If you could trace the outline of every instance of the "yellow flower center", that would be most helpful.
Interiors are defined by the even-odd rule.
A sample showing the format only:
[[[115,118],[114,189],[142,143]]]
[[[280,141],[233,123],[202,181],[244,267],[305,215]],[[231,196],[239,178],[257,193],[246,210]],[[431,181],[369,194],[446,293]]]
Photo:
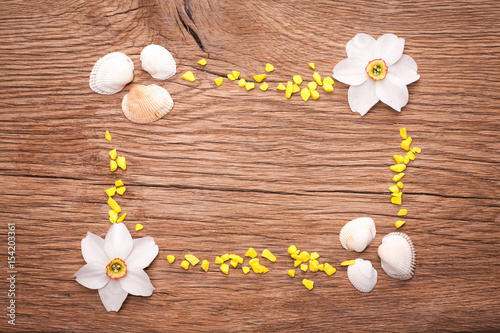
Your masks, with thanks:
[[[370,61],[366,67],[365,70],[366,72],[372,79],[377,81],[382,80],[385,78],[388,70],[388,68],[384,60],[382,59],[375,59],[371,61]]]
[[[122,278],[126,276],[127,272],[127,267],[125,263],[122,259],[116,258],[115,257],[106,267],[106,273],[109,278],[113,279],[113,280]]]

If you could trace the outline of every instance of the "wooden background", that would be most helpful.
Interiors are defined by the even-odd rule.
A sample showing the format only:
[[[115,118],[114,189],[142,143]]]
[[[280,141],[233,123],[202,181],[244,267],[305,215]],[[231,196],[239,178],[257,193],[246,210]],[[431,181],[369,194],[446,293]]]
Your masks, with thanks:
[[[234,1],[113,1],[109,0],[37,1],[0,1],[0,263],[1,309],[7,307],[7,222],[17,224],[16,331],[156,331],[160,332],[235,331],[491,331],[500,330],[499,137],[500,4],[496,1]],[[288,100],[274,87],[297,73],[311,81],[312,71],[306,64],[315,61],[319,74],[330,75],[335,64],[346,57],[344,44],[360,31],[376,37],[389,32],[406,39],[405,53],[417,60],[421,79],[409,87],[410,101],[400,114],[380,102],[364,118],[350,111],[347,101],[348,86],[337,82],[334,94],[321,93],[320,100],[304,102],[297,95]],[[109,227],[105,190],[121,177],[128,191],[117,200],[128,216],[125,222],[134,237],[153,236],[161,251],[147,271],[156,289],[152,297],[128,297],[119,313],[106,313],[97,293],[76,283],[73,275],[84,263],[79,245],[88,230],[104,237]],[[149,125],[135,125],[123,117],[120,104],[130,85],[117,95],[101,96],[89,90],[88,76],[97,59],[114,50],[128,54],[136,66],[134,83],[163,85],[171,94],[176,106],[164,119]],[[382,271],[376,251],[384,235],[393,231],[398,207],[390,204],[392,155],[399,153],[399,128],[404,126],[422,151],[404,177],[404,205],[409,212],[403,231],[413,238],[418,256],[415,278],[404,282],[391,279]],[[240,270],[223,275],[213,263],[214,256],[229,252],[243,255],[250,245],[260,251],[267,247],[279,257],[267,275],[243,275]],[[372,216],[378,229],[375,242],[360,255],[343,250],[337,236],[344,223],[361,216]],[[178,63],[178,75],[166,81],[155,80],[140,68],[139,54],[151,42],[168,48]],[[286,273],[293,265],[285,250],[292,244],[310,252],[315,251],[338,268],[337,274],[301,273],[293,280]],[[358,257],[371,260],[380,277],[373,292],[363,295],[352,287],[340,262]],[[247,92],[231,81],[216,88],[212,79],[237,69],[245,79],[261,73],[267,61],[277,68],[268,78],[270,90]],[[212,260],[212,269],[206,274],[198,267],[187,272],[163,259],[170,253],[179,258],[188,253]],[[128,160],[128,170],[110,173],[108,151],[115,148]],[[193,84],[180,78],[189,69],[198,77]],[[300,284],[303,277],[316,281],[312,292]],[[13,330],[2,313],[0,331]],[[204,56],[209,64],[203,68],[195,63]],[[111,143],[104,139],[105,129],[113,135]],[[141,232],[132,231],[137,222],[145,226]]]

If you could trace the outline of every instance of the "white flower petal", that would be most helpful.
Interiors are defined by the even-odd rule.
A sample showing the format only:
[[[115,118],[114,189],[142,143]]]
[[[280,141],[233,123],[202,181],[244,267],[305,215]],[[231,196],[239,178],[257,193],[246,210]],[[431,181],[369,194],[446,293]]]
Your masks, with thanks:
[[[109,282],[110,278],[106,274],[106,270],[105,266],[99,265],[93,263],[91,264],[86,264],[79,270],[74,274],[77,282],[86,287],[92,289],[98,289],[103,287]]]
[[[398,62],[391,66],[389,70],[387,75],[395,75],[399,79],[400,79],[403,84],[407,85],[418,80],[421,77],[417,73],[417,64],[410,56],[403,54]]]
[[[373,49],[376,41],[373,37],[367,34],[362,33],[358,34],[346,44],[346,51],[348,58],[356,57],[362,59],[367,63],[373,59]]]
[[[348,58],[341,61],[334,67],[333,72],[333,77],[337,80],[346,84],[351,85],[357,85],[361,84],[367,80],[368,76],[365,70],[367,63],[358,58]]]
[[[141,269],[135,269],[127,269],[127,275],[123,278],[119,280],[123,289],[129,293],[136,296],[150,296],[153,292],[154,288],[150,281],[150,280],[146,272]]]
[[[408,99],[408,91],[406,85],[401,82],[396,76],[391,76],[387,75],[383,80],[376,82],[376,94],[379,99],[384,103],[388,105],[399,112],[403,106],[407,105]]]
[[[148,266],[154,259],[157,255],[159,251],[158,247],[155,243],[153,237],[144,237],[142,238],[133,240],[133,248],[130,254],[125,260],[127,267],[136,267],[142,269]]]
[[[357,86],[351,86],[348,91],[348,101],[352,111],[357,112],[362,116],[366,114],[379,100],[376,94],[375,89],[376,84],[374,80],[369,79],[362,84]]]
[[[133,240],[126,226],[122,223],[114,223],[110,228],[106,236],[104,244],[104,249],[109,259],[120,258],[124,260],[130,253],[132,249],[133,245]]]
[[[107,311],[117,311],[120,309],[128,294],[121,286],[119,280],[110,280],[108,284],[105,287],[98,290],[101,300],[103,304]]]
[[[378,38],[374,46],[373,53],[374,60],[380,58],[384,60],[389,67],[400,59],[404,49],[405,40],[403,38],[399,38],[393,34],[385,34]]]
[[[104,239],[88,231],[86,238],[82,239],[81,243],[82,255],[84,259],[88,264],[93,263],[102,265],[106,265],[109,263],[109,259],[106,254],[104,250]]]

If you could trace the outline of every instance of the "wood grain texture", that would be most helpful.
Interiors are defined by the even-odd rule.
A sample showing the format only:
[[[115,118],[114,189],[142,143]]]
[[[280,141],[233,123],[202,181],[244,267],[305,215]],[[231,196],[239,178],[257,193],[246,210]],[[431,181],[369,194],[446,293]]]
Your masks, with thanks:
[[[0,2],[0,250],[1,307],[7,306],[7,222],[16,223],[17,301],[16,331],[65,331],[100,332],[118,328],[133,332],[264,331],[500,331],[500,281],[499,127],[500,5],[495,1],[373,1],[333,2],[200,0],[196,1],[11,1]],[[360,31],[376,36],[390,32],[406,39],[405,52],[416,60],[422,79],[408,86],[411,99],[399,114],[380,102],[363,118],[349,111],[346,85],[335,83],[335,92],[305,103],[297,95],[288,101],[275,87],[297,73],[311,80],[308,62],[315,62],[320,75],[330,75],[334,65],[345,57],[345,43]],[[156,289],[152,297],[128,297],[119,313],[106,313],[96,291],[83,288],[71,276],[84,264],[79,245],[88,230],[103,237],[109,226],[104,190],[120,177],[127,186],[127,192],[117,200],[128,215],[126,222],[134,237],[153,236],[161,251],[147,271]],[[171,94],[176,106],[163,120],[144,126],[126,121],[119,106],[130,86],[112,97],[95,94],[88,88],[88,77],[95,60],[112,51],[126,52],[136,64],[134,83],[163,85]],[[381,269],[376,250],[384,235],[393,231],[398,208],[389,203],[392,155],[399,153],[399,127],[405,127],[423,152],[410,166],[405,179],[404,207],[410,211],[403,230],[413,238],[418,257],[415,278],[404,282],[391,279]],[[232,252],[243,255],[250,245],[260,251],[268,247],[278,258],[267,275],[221,274],[213,263],[214,256]],[[337,234],[345,223],[359,216],[371,216],[377,224],[377,239],[362,255],[346,252],[340,245]],[[179,74],[166,81],[155,80],[140,68],[139,54],[150,42],[166,46],[177,61]],[[293,265],[285,250],[291,244],[308,251],[315,251],[339,268],[334,276],[306,272],[291,280],[286,273]],[[367,295],[352,288],[339,262],[357,257],[371,260],[380,275],[376,288]],[[271,88],[266,93],[257,89],[248,92],[227,81],[217,88],[212,80],[237,69],[245,79],[262,72],[266,61],[277,67],[267,80]],[[168,253],[180,258],[188,252],[212,261],[212,269],[206,274],[197,267],[186,271],[163,260]],[[127,158],[128,170],[110,173],[108,151],[115,148]],[[311,293],[300,284],[303,277],[316,281]],[[198,77],[193,84],[180,78],[189,69]],[[12,330],[5,317],[0,322],[0,331]],[[204,56],[209,62],[205,68],[195,63]],[[145,226],[141,232],[131,231],[137,222]],[[113,141],[104,140],[105,130],[112,132]]]

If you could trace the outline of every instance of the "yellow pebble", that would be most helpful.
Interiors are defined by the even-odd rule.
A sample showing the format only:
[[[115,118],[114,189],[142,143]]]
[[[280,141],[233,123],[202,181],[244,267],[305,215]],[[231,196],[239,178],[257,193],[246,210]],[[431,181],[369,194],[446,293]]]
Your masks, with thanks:
[[[391,203],[398,205],[401,205],[402,203],[402,197],[391,197]]]
[[[322,86],[323,85],[321,77],[319,73],[315,72],[313,75],[313,78],[316,83],[320,86]]]
[[[279,83],[277,87],[277,90],[285,91],[286,90],[286,86],[284,85],[282,84],[284,83]]]
[[[230,254],[230,259],[234,260],[238,263],[241,264],[245,261],[244,260],[243,258],[239,256],[234,254]]]
[[[117,161],[111,160],[110,163],[110,169],[112,172],[116,171],[118,166],[116,162]]]
[[[220,257],[223,261],[226,261],[230,259],[230,255],[227,253],[226,253]]]
[[[294,262],[294,266],[297,267],[302,264],[302,260],[298,259],[297,258]]]
[[[329,84],[333,85],[334,83],[334,82],[333,78],[328,76],[329,77],[325,77],[323,80],[323,84]]]
[[[126,189],[126,187],[122,186],[124,187],[119,187],[116,191],[119,195],[123,195],[125,193]]]
[[[347,266],[355,264],[355,260],[346,260],[348,261],[343,261],[341,264],[341,266]]]
[[[300,91],[301,90],[299,86],[297,84],[293,84],[292,89],[292,93],[296,93]]]
[[[105,134],[105,138],[106,140],[111,141],[112,139],[112,138],[108,130],[106,130]]]
[[[285,96],[287,97],[285,98],[290,98],[292,94],[293,90],[293,83],[292,81],[288,81],[287,83]]]
[[[305,272],[308,270],[308,265],[304,264],[301,264],[300,267],[301,270]]]
[[[120,207],[116,201],[110,197],[108,197],[108,202],[107,202],[109,206],[110,206],[112,210],[116,211],[118,213],[122,212]]]
[[[265,71],[267,72],[271,72],[274,71],[274,66],[272,64],[268,63],[267,63],[265,67]]]
[[[393,193],[398,193],[399,191],[399,187],[398,189],[397,185],[392,185],[394,186],[389,187],[389,191],[391,191]]]
[[[259,83],[263,81],[263,80],[267,78],[267,75],[265,74],[258,74],[260,75],[256,75],[253,77],[255,81]]]
[[[316,100],[320,97],[319,92],[316,90],[311,90],[310,92],[313,99]]]
[[[309,90],[316,90],[317,88],[317,83],[313,81],[312,81],[310,82],[309,82],[307,86],[308,86]]]
[[[408,164],[410,160],[408,156],[406,155],[405,154],[403,162],[406,166]]]
[[[118,187],[125,185],[124,184],[122,180],[117,180],[119,181],[115,181],[115,186]]]
[[[190,71],[188,71],[182,75],[182,78],[188,81],[193,82],[195,81],[195,77],[193,73]]]
[[[328,263],[325,263],[324,266],[324,272],[328,274],[329,275],[331,275],[335,273],[336,271],[337,270]],[[350,261],[355,261],[353,260],[352,260]]]
[[[407,152],[406,155],[409,159],[410,160],[415,160],[416,157],[415,156],[414,152],[410,150],[410,151]]]
[[[230,79],[231,81],[235,81],[236,79],[232,74],[228,74],[227,76],[229,80]]]
[[[116,222],[119,223],[123,221],[127,215],[127,213],[123,213],[123,214],[122,216],[118,218]]]
[[[315,272],[319,271],[317,261],[311,260],[309,262],[309,267],[310,271]]]
[[[293,253],[291,254],[293,255],[299,255],[301,251],[298,249]]]
[[[244,266],[243,265],[242,270],[245,275],[249,273],[250,272],[250,268],[248,266]]]
[[[405,170],[406,169],[406,165],[404,164],[398,164],[390,166],[390,170],[395,171],[393,172],[397,172],[399,173]]]
[[[114,196],[116,192],[116,187],[111,187],[113,188],[110,188],[106,190],[105,191],[106,194],[110,197]]]
[[[225,261],[218,256],[216,256],[215,261],[216,264],[223,264],[224,262]]]
[[[311,62],[311,63],[308,64],[311,69],[315,70],[315,64]]]
[[[199,263],[199,259],[193,255],[189,254],[188,254],[184,256],[187,261],[189,261],[189,263],[193,266],[197,266],[195,265]]]
[[[269,86],[268,85],[266,82],[263,82],[259,87],[260,90],[265,91],[267,90]]]
[[[312,254],[311,252],[310,258],[311,260],[315,260],[319,258],[320,257],[318,253],[317,252],[313,252]]]
[[[262,265],[260,265],[261,270],[262,268],[262,273],[266,273],[269,272],[269,269],[266,267]]]
[[[110,217],[109,220],[111,223],[115,223],[117,222]]]
[[[334,90],[334,89],[333,85],[326,83],[324,83],[323,86],[324,91],[329,92],[333,92]]]
[[[262,257],[267,259],[272,262],[276,262],[276,257],[267,249],[263,250],[263,251],[261,255]]]
[[[203,57],[202,59],[198,61],[198,65],[199,64],[203,66],[204,66],[208,63],[207,62]]]
[[[188,270],[189,266],[189,262],[187,260],[183,260],[185,261],[182,261],[181,266],[183,268],[186,270]]]
[[[264,270],[263,270],[262,266],[261,266],[257,264],[252,266],[251,266],[253,271],[255,271],[253,272],[259,274],[263,273]]]
[[[404,186],[405,185],[401,182],[397,182],[396,185],[397,187],[402,189]]]
[[[206,273],[209,269],[210,264],[208,260],[203,260],[201,264],[201,267]]]
[[[125,157],[121,156],[118,156],[116,160],[117,164],[121,169],[126,170],[126,161]]]
[[[228,275],[229,273],[229,265],[228,265],[224,263],[225,264],[221,264],[220,269],[224,274]]]
[[[304,101],[307,101],[311,95],[311,94],[308,88],[303,88],[301,91],[301,96]]]
[[[319,271],[324,271],[324,264],[319,264],[318,267]]]
[[[214,81],[217,86],[221,86],[223,82],[223,77],[217,77],[219,78],[214,79]]]
[[[393,155],[393,157],[396,162],[396,163],[401,164],[399,163],[403,163],[404,159],[404,157],[400,155]]]
[[[113,210],[109,210],[108,213],[110,220],[113,223],[115,223],[118,217],[118,213],[117,212]]]
[[[141,224],[136,224],[135,229],[135,231],[139,231],[143,229],[143,225]]]
[[[405,224],[405,221],[401,220],[399,220],[395,222],[396,229],[397,228],[399,228]]]
[[[117,156],[117,151],[118,150],[114,149],[110,151],[109,152],[110,158],[113,160],[115,160]]]
[[[290,245],[287,251],[290,255],[291,254],[294,253],[297,249],[295,245]]]
[[[259,260],[260,259],[254,258],[250,260],[249,263],[250,266],[259,265]]]
[[[232,73],[231,73],[235,80],[237,80],[239,78],[240,72],[236,71],[233,70]]]
[[[258,255],[256,251],[252,248],[249,248],[245,255],[245,256],[249,257],[254,258]]]
[[[255,88],[255,83],[253,82],[247,82],[245,86],[245,87],[247,91],[251,90]]]
[[[412,142],[412,138],[410,137],[408,137],[408,138],[402,141],[401,144],[401,148],[407,151],[409,151],[410,150],[410,146]]]
[[[310,258],[310,254],[306,251],[302,251],[300,254],[300,259],[304,262],[308,261]]]
[[[396,197],[402,197],[403,192],[393,192],[392,191],[391,196]]]
[[[308,290],[312,290],[314,286],[314,282],[310,280],[304,279],[303,278],[302,283]]]
[[[403,178],[405,174],[406,173],[399,173],[393,177],[393,181],[397,182]]]
[[[294,77],[293,75],[293,81],[296,83],[294,84],[300,85],[303,81],[303,80],[300,75],[295,75]]]
[[[173,255],[167,255],[166,260],[167,258],[167,260],[171,265],[175,260],[175,256]]]
[[[237,268],[238,264],[239,263],[235,260],[231,260],[230,263],[230,265],[234,267],[235,268]]]
[[[406,216],[407,214],[407,209],[400,209],[397,215],[400,216]]]
[[[295,278],[295,270],[288,270],[288,275],[293,278],[294,276]]]
[[[417,147],[413,148],[410,150],[415,153],[421,153],[421,148]]]
[[[242,80],[241,78],[238,82],[238,86],[243,87],[247,86],[246,85],[246,80],[242,78]]]
[[[401,128],[400,131],[400,135],[403,140],[406,140],[407,138],[407,132],[406,128]]]

